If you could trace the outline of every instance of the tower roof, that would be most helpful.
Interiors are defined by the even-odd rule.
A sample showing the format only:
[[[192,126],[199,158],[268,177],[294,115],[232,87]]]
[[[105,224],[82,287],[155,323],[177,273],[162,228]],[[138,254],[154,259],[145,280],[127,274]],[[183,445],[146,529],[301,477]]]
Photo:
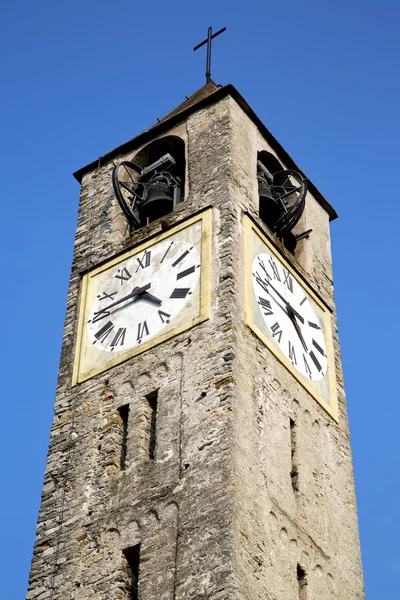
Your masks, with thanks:
[[[123,144],[117,147],[74,173],[74,177],[81,183],[83,176],[87,173],[97,168],[100,164],[104,164],[120,155],[125,154],[146,143],[156,136],[160,135],[185,119],[191,114],[207,106],[214,104],[227,96],[231,96],[258,128],[271,147],[285,164],[286,168],[295,170],[306,177],[290,156],[262,122],[243,97],[231,83],[219,88],[213,81],[209,81],[160,120],[154,125]],[[312,182],[308,178],[308,188],[319,203],[329,215],[330,220],[334,220],[338,216],[335,210],[324,197]]]
[[[219,88],[213,81],[209,81],[189,97],[186,97],[185,101],[180,104],[159,121],[160,123],[165,121],[196,105],[201,101],[208,97],[218,90]]]

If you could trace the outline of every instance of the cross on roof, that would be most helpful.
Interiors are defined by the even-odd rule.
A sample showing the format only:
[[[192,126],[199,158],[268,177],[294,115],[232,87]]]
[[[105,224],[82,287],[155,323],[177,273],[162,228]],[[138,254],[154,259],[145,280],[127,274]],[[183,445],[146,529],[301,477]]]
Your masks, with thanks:
[[[226,26],[214,34],[212,34],[212,27],[208,27],[208,35],[206,39],[201,42],[201,43],[194,47],[194,52],[205,44],[207,44],[206,67],[206,79],[207,83],[211,81],[211,59],[212,39],[216,37],[226,31]]]

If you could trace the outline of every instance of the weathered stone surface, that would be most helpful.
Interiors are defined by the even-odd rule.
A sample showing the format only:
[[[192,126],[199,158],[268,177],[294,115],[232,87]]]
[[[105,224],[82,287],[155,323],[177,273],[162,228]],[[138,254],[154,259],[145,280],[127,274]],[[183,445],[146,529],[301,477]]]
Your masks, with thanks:
[[[54,417],[27,600],[129,600],[129,574],[122,550],[141,542],[140,598],[156,600],[201,599],[225,600],[288,599],[298,598],[297,563],[307,573],[307,598],[351,600],[364,599],[350,445],[337,330],[334,329],[339,403],[339,424],[335,423],[244,324],[244,259],[243,211],[249,212],[265,231],[257,216],[257,184],[255,176],[257,151],[270,149],[257,128],[230,96],[195,113],[172,132],[185,140],[187,156],[186,199],[166,220],[173,226],[204,207],[213,206],[211,319],[73,388],[71,384],[81,276],[86,270],[161,231],[158,221],[131,235],[114,198],[111,181],[112,164],[101,165],[83,178]],[[309,240],[301,243],[295,258],[281,250],[330,306],[334,309],[328,215],[310,193],[302,225],[314,231]],[[158,389],[157,446],[155,461],[147,459],[144,443],[146,424],[145,396]],[[291,465],[290,419],[295,420],[298,463],[298,493],[293,491],[290,473]],[[118,409],[128,403],[130,408],[125,471],[120,471],[122,422]],[[132,159],[136,151],[120,158]]]

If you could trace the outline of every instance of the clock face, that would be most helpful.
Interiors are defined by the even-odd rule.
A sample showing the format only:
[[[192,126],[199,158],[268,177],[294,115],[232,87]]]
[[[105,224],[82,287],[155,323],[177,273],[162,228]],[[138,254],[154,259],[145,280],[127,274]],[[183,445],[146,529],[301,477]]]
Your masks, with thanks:
[[[98,282],[98,294],[91,305],[86,330],[91,343],[104,352],[112,352],[130,349],[154,337],[173,321],[190,299],[200,280],[201,260],[198,250],[189,242],[176,239],[162,242],[139,253],[105,271]]]
[[[264,345],[269,349],[272,354],[301,385],[334,419],[338,419],[338,408],[335,365],[331,320],[331,312],[327,305],[295,270],[251,219],[245,214],[244,219],[245,240],[246,290],[246,323]],[[291,382],[286,380],[285,384],[289,389]],[[285,373],[281,371],[281,377],[286,378]],[[271,366],[269,357],[265,356]]]
[[[211,260],[211,209],[178,225],[170,230],[87,273],[83,278],[73,378],[73,384],[83,381],[209,318],[209,267]]]
[[[253,289],[256,297],[258,306],[266,326],[274,343],[297,371],[309,379],[314,381],[321,380],[327,372],[327,352],[324,332],[319,318],[314,311],[311,298],[305,290],[282,264],[277,257],[266,251],[255,256],[252,266]]]

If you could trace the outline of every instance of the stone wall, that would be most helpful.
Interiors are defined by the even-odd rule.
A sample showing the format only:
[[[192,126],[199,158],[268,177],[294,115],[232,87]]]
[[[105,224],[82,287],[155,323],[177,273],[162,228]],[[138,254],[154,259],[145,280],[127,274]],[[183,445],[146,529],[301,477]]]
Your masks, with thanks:
[[[27,600],[129,600],[129,569],[123,550],[141,543],[139,598],[156,600],[191,599],[290,599],[299,597],[296,567],[299,562],[307,574],[307,598],[352,600],[363,597],[351,455],[338,342],[335,337],[340,408],[338,426],[244,325],[243,210],[257,218],[255,167],[257,151],[269,148],[260,133],[230,96],[195,113],[170,133],[179,134],[186,143],[186,200],[166,219],[172,226],[205,207],[213,206],[211,319],[79,385],[71,386],[81,276],[86,270],[162,231],[158,221],[131,235],[114,196],[111,183],[112,164],[101,164],[83,178],[54,417]],[[304,220],[315,230],[295,259],[282,250],[333,308],[328,215],[310,195]],[[149,421],[145,398],[158,389],[156,455],[152,461],[146,452]],[[296,423],[299,492],[293,492],[290,475],[291,463],[290,418]],[[129,405],[126,469],[121,470],[122,421],[119,408]],[[140,148],[120,159],[131,159]]]
[[[364,599],[352,461],[337,329],[334,325],[334,340],[337,387],[339,402],[339,423],[335,422],[249,329],[243,325],[242,305],[236,333],[238,354],[235,369],[236,402],[233,420],[236,474],[235,517],[235,577],[242,598],[299,599]],[[286,258],[306,279],[334,312],[334,303],[328,215],[309,192],[305,213],[299,226],[302,230],[313,228],[310,239],[299,242],[294,258],[281,248]],[[244,236],[241,213],[248,211],[267,234],[257,216],[257,190],[254,176],[257,151],[266,150],[274,154],[250,120],[232,100],[231,106],[234,129],[232,151],[236,165],[232,197],[239,223],[235,247],[242,253]],[[238,260],[236,295],[243,301],[245,275],[242,260]],[[294,425],[297,477],[295,491],[291,479],[292,459],[291,420]],[[307,578],[306,590],[300,592],[296,565],[302,566]],[[242,153],[243,143],[248,152]]]

